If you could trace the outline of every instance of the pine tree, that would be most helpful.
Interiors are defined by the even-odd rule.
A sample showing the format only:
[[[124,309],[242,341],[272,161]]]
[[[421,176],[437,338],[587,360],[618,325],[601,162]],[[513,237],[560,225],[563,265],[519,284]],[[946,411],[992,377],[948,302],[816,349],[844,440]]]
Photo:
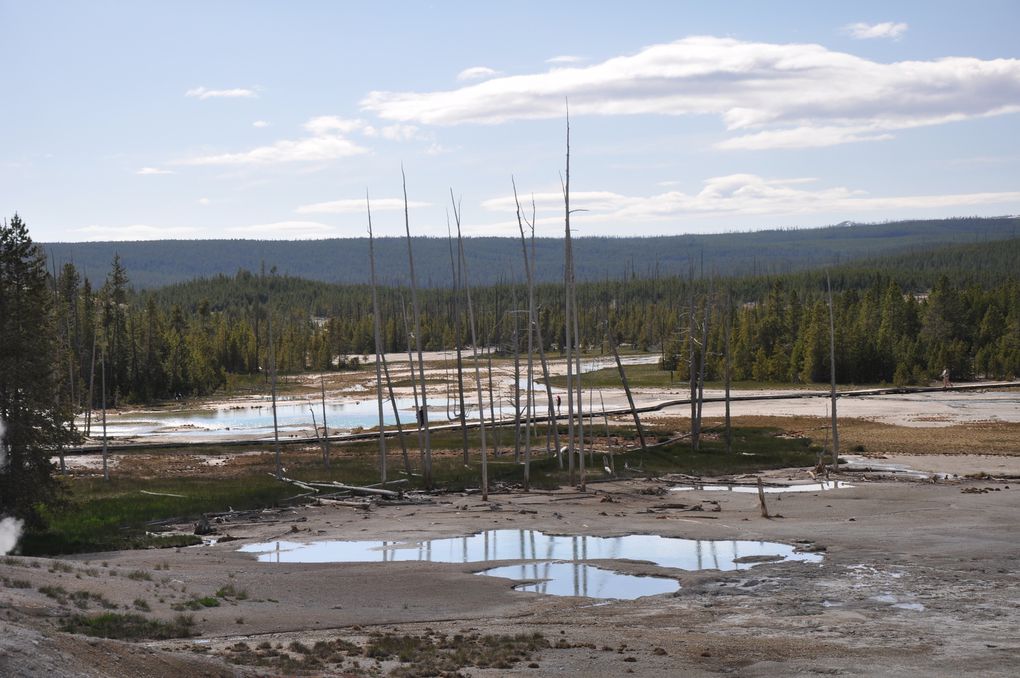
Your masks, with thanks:
[[[72,415],[66,399],[59,398],[63,371],[60,367],[57,336],[44,254],[31,240],[25,224],[16,213],[11,220],[0,225],[0,347],[0,419],[5,424],[0,449],[0,513],[16,515],[32,526],[42,526],[41,507],[59,499],[60,489],[52,473],[50,458],[55,448],[75,442]]]

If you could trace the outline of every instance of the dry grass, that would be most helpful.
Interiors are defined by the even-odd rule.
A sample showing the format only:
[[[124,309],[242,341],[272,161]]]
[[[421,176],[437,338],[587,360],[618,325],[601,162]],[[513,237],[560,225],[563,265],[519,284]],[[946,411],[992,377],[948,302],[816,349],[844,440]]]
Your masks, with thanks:
[[[969,423],[945,427],[916,427],[898,426],[859,419],[840,419],[839,428],[842,452],[858,451],[869,454],[978,454],[1020,456],[1020,423],[994,422]],[[774,427],[799,435],[810,437],[814,442],[820,444],[824,441],[828,420],[820,417],[741,416],[732,418],[734,426],[749,427]],[[685,431],[689,425],[686,418],[659,419],[659,425]],[[706,419],[706,428],[723,426],[722,419]]]

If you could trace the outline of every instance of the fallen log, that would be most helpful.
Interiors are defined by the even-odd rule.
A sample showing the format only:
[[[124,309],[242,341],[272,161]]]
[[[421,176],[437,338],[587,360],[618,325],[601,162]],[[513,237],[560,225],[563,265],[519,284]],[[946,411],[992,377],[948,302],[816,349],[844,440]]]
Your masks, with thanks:
[[[319,481],[301,481],[281,476],[280,480],[290,483],[307,490],[318,492],[318,488],[325,489],[330,489],[336,491],[345,491],[357,495],[379,496],[387,498],[398,499],[402,498],[403,494],[401,491],[396,491],[388,490],[376,487],[365,487],[345,485],[336,481],[327,482]]]

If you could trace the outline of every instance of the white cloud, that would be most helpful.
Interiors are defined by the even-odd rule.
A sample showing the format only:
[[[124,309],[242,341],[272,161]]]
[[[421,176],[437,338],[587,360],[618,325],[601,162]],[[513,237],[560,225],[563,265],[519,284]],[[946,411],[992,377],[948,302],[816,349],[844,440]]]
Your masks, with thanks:
[[[347,134],[364,128],[365,124],[361,119],[350,119],[337,116],[318,116],[305,123],[304,128],[311,133],[315,135],[321,135],[329,133],[334,133]]]
[[[252,127],[259,128],[264,128],[269,127],[270,123],[264,120],[257,120],[252,123]]]
[[[211,201],[208,197],[203,197],[197,200],[197,202],[201,205],[206,206],[204,205],[208,205],[212,202]]]
[[[174,174],[173,170],[168,170],[159,168],[151,167],[144,167],[136,171],[136,175],[163,175]]]
[[[418,127],[411,125],[395,124],[382,127],[381,132],[383,138],[392,141],[406,141],[418,138]]]
[[[355,133],[370,138],[380,138],[391,141],[431,140],[433,135],[422,133],[417,125],[397,123],[376,127],[361,119],[336,116],[317,116],[309,120],[302,126],[309,136],[303,138],[279,140],[270,145],[257,147],[246,151],[230,153],[207,154],[180,160],[175,164],[192,165],[263,165],[294,162],[319,163],[368,153],[369,149],[348,138]],[[269,126],[263,120],[253,124],[257,127]]]
[[[842,31],[856,39],[875,39],[879,38],[890,39],[898,39],[906,32],[909,26],[905,23],[888,22],[884,22],[876,24],[870,24],[859,22],[846,25]]]
[[[723,148],[798,148],[887,139],[896,130],[1020,111],[1020,59],[985,60],[966,57],[948,57],[934,60],[882,63],[810,44],[750,43],[727,38],[689,37],[675,42],[650,46],[632,55],[616,57],[590,66],[552,69],[544,73],[501,77],[447,91],[422,92],[371,92],[360,102],[363,109],[390,120],[431,125],[496,124],[511,120],[563,118],[565,97],[569,99],[571,115],[717,115],[729,131],[743,131],[746,137],[721,141]]]
[[[486,79],[502,74],[500,71],[484,66],[477,66],[462,70],[457,76],[457,80],[462,81]]]
[[[579,63],[585,61],[583,57],[572,55],[558,55],[550,58],[546,60],[546,63],[558,65]]]
[[[160,227],[143,224],[121,225],[92,225],[73,230],[72,233],[84,241],[113,241],[177,239],[199,237],[203,233],[196,227]]]
[[[366,213],[366,202],[364,198],[354,198],[323,202],[299,206],[295,211],[300,214],[339,214]],[[392,211],[401,211],[405,208],[403,198],[371,198],[371,207],[373,212]],[[430,202],[408,201],[408,208],[422,208],[431,206]]]
[[[571,206],[586,210],[571,217],[580,223],[646,224],[650,222],[675,221],[686,217],[755,216],[763,215],[788,216],[829,213],[850,215],[862,212],[908,209],[957,208],[1020,202],[1020,191],[933,195],[873,196],[864,191],[844,187],[816,188],[817,178],[770,179],[751,174],[735,174],[707,179],[699,192],[690,194],[675,190],[649,196],[631,196],[605,191],[571,192]],[[533,195],[537,206],[543,218],[562,219],[563,199],[560,191],[550,191]],[[482,208],[510,214],[515,211],[513,195],[483,201]]]
[[[186,97],[195,98],[202,100],[213,98],[253,98],[257,97],[256,91],[248,88],[212,89],[201,86],[188,90],[185,94]]]
[[[333,116],[323,116],[311,120],[303,126],[310,132],[312,136],[294,140],[283,139],[267,146],[261,146],[247,151],[196,156],[179,162],[188,165],[262,165],[297,162],[322,162],[368,153],[367,149],[345,137],[344,134],[358,128],[360,121],[347,120]]]
[[[335,237],[335,228],[322,223],[311,221],[283,221],[279,222],[230,227],[226,230],[234,237],[268,239],[311,239]]]

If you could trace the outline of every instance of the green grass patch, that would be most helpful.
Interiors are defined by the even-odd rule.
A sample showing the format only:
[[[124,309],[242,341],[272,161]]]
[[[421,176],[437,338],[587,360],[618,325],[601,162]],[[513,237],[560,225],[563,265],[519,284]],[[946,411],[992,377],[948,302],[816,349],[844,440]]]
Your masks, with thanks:
[[[87,635],[97,637],[126,640],[188,638],[194,635],[194,619],[189,615],[179,615],[170,621],[150,619],[136,613],[111,613],[90,616],[78,614],[65,619],[61,624],[62,631]]]
[[[74,479],[70,484],[70,501],[66,506],[42,511],[49,526],[43,531],[29,532],[22,538],[22,550],[25,555],[49,555],[126,549],[182,546],[202,543],[195,535],[154,536],[146,533],[146,522],[176,517],[196,518],[203,513],[224,510],[230,506],[237,509],[262,508],[276,505],[280,500],[294,494],[294,488],[266,476],[253,474],[249,477],[235,478],[209,477],[134,479],[113,477],[108,483],[98,478]],[[185,496],[177,497],[142,494],[140,490]]]

